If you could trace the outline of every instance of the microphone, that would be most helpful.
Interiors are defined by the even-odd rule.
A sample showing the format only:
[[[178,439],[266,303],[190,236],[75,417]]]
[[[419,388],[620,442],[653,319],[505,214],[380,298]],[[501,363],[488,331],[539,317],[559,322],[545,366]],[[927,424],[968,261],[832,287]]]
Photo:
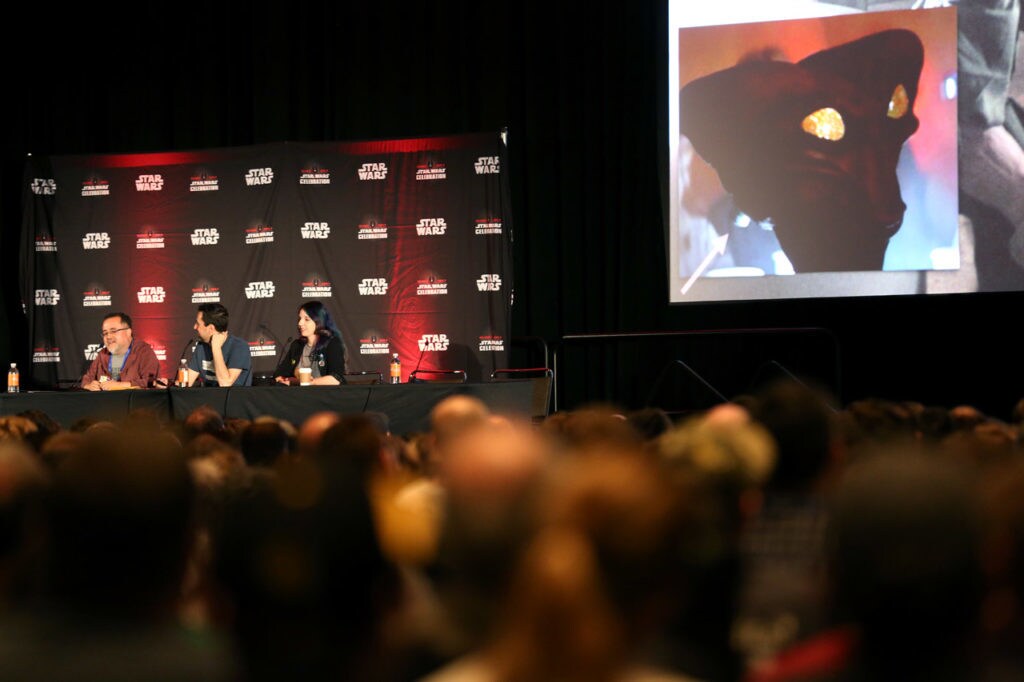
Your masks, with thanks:
[[[192,345],[192,350],[190,351],[194,354],[199,341],[195,336],[193,336],[187,340],[179,355],[179,365],[180,367],[180,360],[185,358],[185,354],[188,349],[189,345]],[[200,370],[198,382],[202,380],[202,373]],[[179,367],[175,367],[174,370],[176,377]]]
[[[413,381],[412,377],[414,373],[418,371],[424,355],[426,347],[426,344],[423,344],[415,367],[410,374],[410,381]]]
[[[261,322],[257,325],[259,329],[266,332],[275,342],[279,344],[280,340],[269,327],[265,322]],[[289,338],[289,343],[291,340]]]
[[[285,354],[293,341],[293,337],[289,336],[285,342],[282,346],[277,358],[275,373],[276,375],[276,369],[280,369]]]

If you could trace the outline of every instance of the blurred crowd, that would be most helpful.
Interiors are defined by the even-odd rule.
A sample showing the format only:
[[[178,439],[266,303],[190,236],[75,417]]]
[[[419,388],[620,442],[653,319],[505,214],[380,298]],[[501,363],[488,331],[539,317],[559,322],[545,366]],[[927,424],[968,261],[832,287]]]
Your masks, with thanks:
[[[1024,680],[1024,467],[1020,426],[1024,405],[1003,421],[962,405],[953,409],[868,399],[840,407],[825,393],[791,381],[698,413],[673,417],[655,408],[629,412],[603,406],[558,413],[536,423],[492,413],[474,397],[452,396],[434,406],[426,433],[392,434],[385,414],[316,413],[297,426],[275,418],[227,419],[205,406],[177,424],[137,411],[120,423],[83,420],[64,429],[41,411],[0,417],[0,680],[255,680],[347,680],[457,682],[564,682],[872,680]]]

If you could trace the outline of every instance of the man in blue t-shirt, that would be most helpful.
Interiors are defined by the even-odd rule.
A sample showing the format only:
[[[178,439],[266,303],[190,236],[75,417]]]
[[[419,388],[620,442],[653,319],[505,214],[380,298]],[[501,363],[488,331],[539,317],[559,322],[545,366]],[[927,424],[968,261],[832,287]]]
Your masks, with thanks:
[[[197,346],[188,364],[188,385],[191,386],[202,377],[201,383],[206,386],[252,386],[250,346],[243,340],[228,333],[228,310],[220,303],[204,303],[199,306],[194,327],[201,341]]]

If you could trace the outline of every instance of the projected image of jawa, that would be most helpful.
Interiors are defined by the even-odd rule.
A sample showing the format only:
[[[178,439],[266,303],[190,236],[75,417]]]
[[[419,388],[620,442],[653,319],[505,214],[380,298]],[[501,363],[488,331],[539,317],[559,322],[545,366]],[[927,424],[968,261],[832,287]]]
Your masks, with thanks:
[[[890,238],[900,229],[906,209],[895,169],[904,143],[919,128],[914,108],[924,56],[921,40],[911,31],[895,28],[814,53],[796,63],[776,61],[750,61],[691,81],[680,91],[680,129],[696,150],[716,171],[725,189],[732,194],[738,208],[757,220],[771,220],[779,243],[797,272],[880,270]]]

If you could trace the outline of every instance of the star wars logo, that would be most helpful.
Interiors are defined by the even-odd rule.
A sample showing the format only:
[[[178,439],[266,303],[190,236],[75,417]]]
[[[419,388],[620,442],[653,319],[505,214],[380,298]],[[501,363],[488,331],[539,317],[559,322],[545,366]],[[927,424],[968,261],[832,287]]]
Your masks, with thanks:
[[[313,277],[310,281],[302,282],[302,287],[301,298],[309,298],[332,297],[332,286],[330,281],[323,281],[317,277]]]
[[[307,169],[300,169],[299,185],[330,185],[330,169],[316,167]]]
[[[418,165],[416,172],[416,181],[425,181],[442,180],[446,179],[446,168],[444,164],[438,163],[430,163],[422,165]]]
[[[204,173],[200,173],[190,178],[189,192],[219,191],[219,181],[217,176]]]
[[[444,218],[422,218],[416,225],[416,231],[418,236],[430,236],[445,235],[447,226]]]
[[[300,229],[301,239],[327,239],[330,234],[330,228],[328,222],[305,222]]]
[[[195,246],[215,245],[219,243],[220,234],[217,228],[197,228],[190,234],[191,244]]]
[[[374,221],[367,223],[358,225],[358,240],[381,239],[388,239],[388,228],[387,224]]]
[[[164,303],[166,294],[165,289],[161,286],[143,286],[137,293],[137,299],[139,304]]]
[[[164,181],[161,174],[140,174],[135,181],[136,192],[155,191],[161,191],[164,185]]]
[[[428,279],[418,280],[416,293],[418,296],[429,295],[447,295],[448,291],[447,286],[447,281],[444,279],[439,279],[431,275]]]
[[[501,291],[502,280],[499,274],[481,274],[480,278],[475,281],[480,292],[493,291]]]
[[[85,197],[98,196],[105,196],[110,194],[110,184],[107,180],[90,179],[83,182],[81,193],[81,196]]]
[[[153,350],[159,362],[166,362],[167,358],[167,352],[165,347],[160,346],[156,345],[152,345]]]
[[[474,164],[474,170],[477,175],[490,174],[496,174],[500,173],[500,160],[498,156],[481,156]]]
[[[35,240],[35,252],[57,252],[57,243],[54,239],[44,236],[38,236]]]
[[[100,287],[95,287],[90,291],[83,292],[83,307],[104,307],[111,306],[111,292]]]
[[[389,284],[386,278],[364,278],[358,285],[359,296],[378,296],[387,295]]]
[[[94,361],[101,347],[101,344],[88,344],[84,350],[84,359],[89,362]]]
[[[60,363],[60,351],[59,347],[54,347],[42,346],[33,349],[33,356],[32,361],[35,364],[50,363]]]
[[[208,282],[203,282],[192,289],[191,301],[193,304],[204,303],[220,302],[220,291],[218,287],[211,286]]]
[[[432,351],[447,351],[449,346],[449,340],[446,334],[424,334],[418,341],[418,347],[421,352]]]
[[[388,173],[388,168],[386,164],[382,162],[371,162],[369,163],[363,163],[357,170],[358,177],[360,181],[370,181],[385,180]]]
[[[35,305],[40,306],[53,306],[57,305],[61,298],[57,289],[36,289],[34,297]]]
[[[359,340],[360,344],[360,355],[386,355],[390,354],[390,349],[389,340],[381,336],[374,331],[369,331],[362,336]]]
[[[272,184],[274,176],[272,167],[258,168],[249,169],[245,176],[245,181],[247,186],[255,186],[268,185]]]
[[[500,219],[490,218],[484,218],[475,220],[475,227],[474,231],[475,235],[483,235],[502,234],[502,222]]]
[[[478,350],[481,352],[495,352],[504,351],[503,337],[498,335],[488,335],[484,336],[480,336]]]
[[[44,178],[34,178],[30,186],[33,193],[37,195],[54,195],[57,190],[57,185],[54,179]]]
[[[257,281],[253,282],[249,282],[245,289],[245,294],[247,299],[258,299],[273,298],[275,293],[275,285],[273,281]]]
[[[165,239],[163,233],[155,233],[149,230],[149,232],[137,234],[136,249],[161,249],[165,248]]]
[[[259,225],[255,227],[246,228],[245,233],[245,243],[249,245],[254,244],[274,242],[274,237],[273,226]]]
[[[262,336],[254,340],[248,341],[251,357],[276,357],[276,344],[272,341],[269,342]]]
[[[85,234],[82,240],[83,249],[87,250],[108,249],[110,245],[111,239],[108,232],[91,232]]]

